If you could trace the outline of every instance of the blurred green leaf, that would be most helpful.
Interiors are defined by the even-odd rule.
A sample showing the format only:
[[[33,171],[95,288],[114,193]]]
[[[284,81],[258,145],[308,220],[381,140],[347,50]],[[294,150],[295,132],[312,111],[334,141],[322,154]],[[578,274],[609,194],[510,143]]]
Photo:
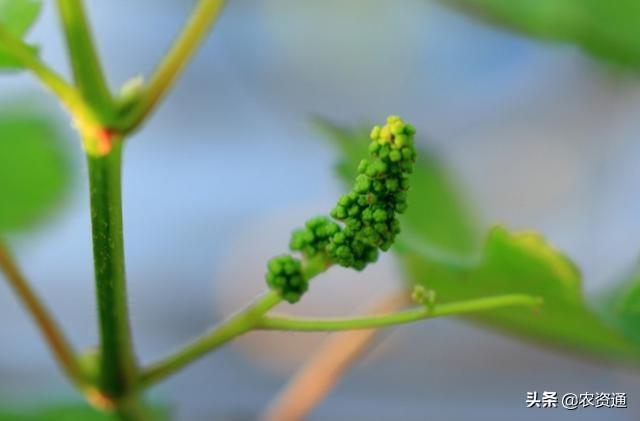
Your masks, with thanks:
[[[43,3],[39,0],[0,0],[0,24],[4,30],[8,31],[12,35],[18,38],[23,38],[31,27],[39,15]],[[22,67],[3,48],[0,44],[0,69],[19,69]]]
[[[394,247],[409,279],[435,291],[438,303],[513,293],[523,293],[542,297],[546,303],[536,315],[527,309],[507,309],[468,316],[466,319],[500,329],[519,337],[557,347],[609,358],[638,358],[640,348],[624,336],[624,331],[607,323],[592,310],[583,297],[579,272],[567,257],[550,246],[537,234],[532,232],[512,233],[501,227],[491,229],[483,245],[476,243],[477,225],[469,220],[470,208],[444,167],[434,155],[422,150],[419,154],[409,196],[409,210],[402,218],[402,231]],[[359,161],[365,155],[368,142],[366,132],[341,129],[324,122],[321,127],[340,148],[343,158],[338,167],[340,173],[346,182],[352,179]]]
[[[6,409],[0,409],[0,421],[115,421],[119,419],[117,416],[97,411],[88,405],[83,403],[72,404],[44,407],[33,407],[20,410]],[[169,409],[164,406],[153,406],[152,411],[154,421],[167,421],[171,419]]]
[[[545,40],[573,43],[595,56],[619,63],[636,67],[640,66],[640,38],[637,31],[640,26],[640,3],[636,0],[440,0],[444,4],[450,6],[493,24],[511,29],[526,35]]]
[[[530,340],[536,340],[548,345],[610,358],[637,358],[640,354],[632,342],[628,341],[622,331],[612,328],[589,307],[582,294],[580,275],[571,261],[564,255],[550,246],[540,235],[534,232],[524,232],[512,233],[501,227],[495,227],[490,232],[481,253],[477,259],[455,265],[445,261],[439,261],[416,247],[406,248],[400,256],[412,279],[430,289],[435,290],[439,302],[453,301],[511,293],[521,293],[543,297],[545,303],[537,313],[521,309],[503,309],[471,316],[472,320],[484,322]]]
[[[638,266],[621,282],[600,295],[598,302],[599,304],[600,315],[613,326],[623,331],[626,336],[640,346],[640,266]]]
[[[70,182],[69,161],[61,141],[61,134],[47,116],[32,112],[0,112],[0,233],[28,228],[45,217],[60,201]]]

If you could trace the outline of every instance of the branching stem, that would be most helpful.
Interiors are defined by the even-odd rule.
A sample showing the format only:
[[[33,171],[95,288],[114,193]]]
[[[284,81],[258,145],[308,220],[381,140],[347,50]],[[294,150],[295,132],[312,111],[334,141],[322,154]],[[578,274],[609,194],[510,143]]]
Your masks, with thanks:
[[[276,291],[270,291],[257,298],[244,309],[235,314],[206,334],[180,349],[173,354],[154,364],[142,372],[140,380],[142,387],[149,386],[180,370],[180,369],[237,337],[246,333],[256,328],[264,314],[282,302],[281,296]],[[321,258],[305,261],[303,269],[304,275],[308,281],[329,268],[328,262]]]
[[[263,314],[283,301],[276,292],[268,292],[257,299],[243,310],[231,317],[209,332],[172,355],[151,366],[142,373],[140,381],[143,387],[152,385],[179,370],[185,366],[233,339],[253,329],[260,320]]]
[[[283,300],[275,292],[269,292],[207,334],[172,355],[148,368],[141,375],[141,386],[146,387],[158,382],[192,362],[235,338],[252,330],[317,331],[335,331],[377,328],[404,324],[420,320],[448,315],[454,315],[512,306],[539,307],[542,303],[540,298],[519,294],[506,295],[438,305],[432,308],[423,306],[413,309],[384,315],[339,319],[305,319],[265,314]]]

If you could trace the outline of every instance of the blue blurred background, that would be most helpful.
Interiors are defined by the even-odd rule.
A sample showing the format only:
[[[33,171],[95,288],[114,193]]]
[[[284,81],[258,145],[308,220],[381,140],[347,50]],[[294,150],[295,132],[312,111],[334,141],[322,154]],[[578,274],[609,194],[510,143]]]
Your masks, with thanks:
[[[542,231],[556,247],[567,252],[582,269],[587,292],[598,290],[633,266],[640,248],[640,151],[639,134],[640,88],[637,76],[595,61],[572,46],[539,43],[479,23],[428,1],[336,0],[303,3],[290,0],[231,0],[213,33],[157,114],[127,145],[124,175],[124,206],[130,300],[137,349],[143,361],[151,361],[198,334],[263,288],[262,275],[265,259],[286,249],[289,231],[313,214],[326,212],[342,189],[332,169],[338,154],[312,126],[311,117],[319,115],[345,125],[382,120],[388,113],[398,113],[417,126],[421,142],[437,151],[479,208],[482,220]],[[438,320],[399,329],[355,367],[310,418],[315,420],[540,419],[541,411],[523,409],[526,391],[588,392],[611,391],[628,392],[629,410],[543,411],[550,419],[629,420],[640,418],[640,379],[636,370],[604,366],[550,352],[452,320]],[[73,155],[74,186],[71,198],[50,224],[15,240],[16,255],[75,343],[89,348],[96,340],[86,169],[78,142],[56,102],[27,74],[0,78],[3,104],[24,100],[25,94],[58,119]],[[322,339],[322,335],[289,334],[252,336],[201,360],[151,392],[155,400],[171,402],[179,420],[251,419],[268,405],[288,378]],[[87,2],[106,69],[114,89],[136,74],[149,74],[190,12],[191,2],[160,0]],[[47,353],[35,329],[7,288],[0,288],[0,401],[21,403],[31,398],[62,401],[76,398]],[[307,314],[345,314],[397,288],[399,276],[391,258],[361,274],[335,272],[322,279],[297,311]],[[43,57],[58,69],[70,74],[54,8],[49,2],[30,39],[43,45]]]

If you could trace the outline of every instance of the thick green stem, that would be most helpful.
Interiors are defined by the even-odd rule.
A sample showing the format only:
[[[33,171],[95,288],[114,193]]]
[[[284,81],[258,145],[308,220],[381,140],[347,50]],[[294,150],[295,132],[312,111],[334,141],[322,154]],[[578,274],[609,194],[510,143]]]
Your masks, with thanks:
[[[126,396],[135,385],[136,367],[133,352],[128,316],[126,288],[121,196],[121,173],[122,139],[113,139],[110,152],[103,156],[88,155],[88,165],[90,184],[91,216],[96,286],[100,332],[101,378],[103,392],[115,399]]]
[[[516,306],[539,307],[542,303],[540,298],[519,294],[513,294],[444,304],[432,307],[422,306],[414,309],[383,315],[338,319],[306,319],[272,315],[262,317],[255,328],[266,330],[306,331],[332,331],[366,329],[377,328],[405,324],[424,319],[450,315],[455,315],[481,311],[485,311],[510,306]]]
[[[143,372],[140,379],[142,387],[148,386],[161,380],[179,370],[190,363],[235,338],[253,329],[263,314],[270,310],[283,300],[277,292],[268,292],[244,309],[228,319],[210,332],[186,346],[176,353],[153,365]]]
[[[85,389],[88,386],[87,381],[81,369],[75,354],[71,346],[65,336],[43,304],[24,277],[4,244],[0,240],[0,269],[5,275],[10,285],[13,289],[33,318],[50,348],[60,367],[73,383],[81,389]]]
[[[105,116],[113,111],[113,102],[102,69],[92,36],[82,0],[58,0],[58,8],[61,20],[63,24],[69,55],[76,83],[86,101],[98,112]]]
[[[133,392],[127,397],[116,402],[115,410],[114,411],[118,418],[123,421],[149,421],[154,420],[152,410],[145,405],[142,399],[138,396],[137,392]]]

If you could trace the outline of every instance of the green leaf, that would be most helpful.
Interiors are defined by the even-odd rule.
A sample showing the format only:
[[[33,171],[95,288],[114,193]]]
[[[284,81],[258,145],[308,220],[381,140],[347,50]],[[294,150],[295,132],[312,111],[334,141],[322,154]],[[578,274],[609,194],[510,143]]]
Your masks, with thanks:
[[[61,201],[70,183],[69,160],[61,140],[61,134],[47,116],[33,112],[0,112],[0,234],[28,228],[40,221],[52,211]]]
[[[84,403],[79,403],[75,404],[63,404],[54,406],[40,407],[39,406],[21,409],[0,409],[0,421],[40,421],[44,420],[49,421],[115,421],[119,419],[117,416],[98,411]],[[153,421],[167,421],[171,419],[168,407],[160,405],[154,405],[150,411],[153,412]]]
[[[582,294],[580,274],[570,260],[564,255],[550,246],[539,234],[532,232],[512,233],[501,227],[495,227],[490,231],[480,255],[477,259],[453,266],[450,262],[441,261],[416,247],[411,247],[404,250],[401,257],[409,275],[415,282],[435,291],[438,303],[512,293],[520,293],[542,297],[545,303],[537,313],[521,309],[503,309],[470,316],[472,320],[484,322],[530,340],[535,340],[548,345],[610,358],[637,358],[640,354],[638,348],[624,336],[622,331],[612,328],[589,307]]]
[[[632,0],[461,0],[440,0],[443,4],[448,5],[490,23],[507,28],[532,37],[544,40],[572,43],[579,46],[594,56],[615,62],[636,67],[640,65],[640,38],[637,31],[640,26],[640,2]]]
[[[620,330],[640,347],[640,264],[622,281],[606,292],[601,294],[597,300],[599,313],[603,319],[616,328]]]
[[[536,315],[531,310],[511,308],[467,316],[466,319],[499,329],[518,337],[556,347],[614,359],[639,358],[640,347],[624,335],[624,331],[601,318],[588,304],[582,294],[580,274],[567,257],[547,244],[539,234],[530,232],[512,233],[501,227],[495,227],[489,233],[483,245],[476,242],[477,225],[469,220],[470,208],[455,183],[435,156],[423,150],[418,153],[417,170],[412,177],[409,195],[409,209],[402,219],[402,231],[394,246],[409,280],[435,291],[437,302],[441,303],[503,294],[520,293],[542,297],[546,302]],[[337,128],[327,123],[323,123],[324,130],[340,148],[344,158],[337,168],[346,181],[352,179],[354,170],[363,154],[362,149],[368,143],[365,133]]]
[[[0,0],[0,26],[10,34],[18,38],[22,39],[31,27],[39,15],[42,7],[42,1],[38,0]],[[23,67],[14,60],[10,54],[0,45],[0,69],[19,69]],[[38,51],[34,47],[34,52]]]

